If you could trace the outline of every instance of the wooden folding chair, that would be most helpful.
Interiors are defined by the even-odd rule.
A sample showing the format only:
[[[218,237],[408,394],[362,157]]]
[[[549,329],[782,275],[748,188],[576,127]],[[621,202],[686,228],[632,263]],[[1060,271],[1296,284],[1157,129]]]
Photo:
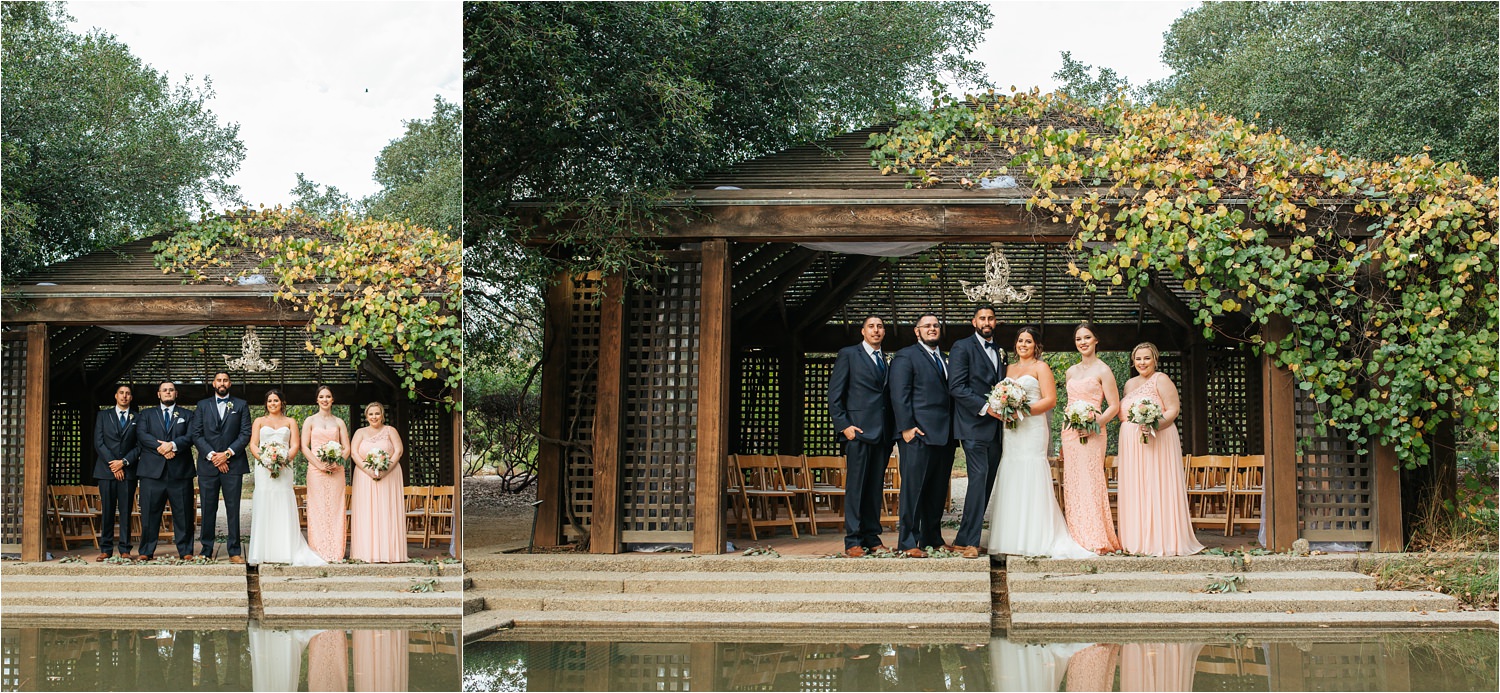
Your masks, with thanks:
[[[839,456],[805,456],[804,463],[811,478],[815,503],[821,499],[819,523],[827,524],[833,523],[837,526],[842,526],[844,519],[844,505],[846,494],[847,472],[847,458]]]
[[[1106,455],[1103,464],[1111,513],[1113,521],[1118,525],[1118,475],[1117,458],[1113,455]]]
[[[426,506],[428,531],[428,543],[442,546],[441,540],[453,541],[454,531],[455,505],[456,491],[453,485],[432,487]]]
[[[431,487],[419,486],[404,486],[403,491],[405,508],[406,542],[421,541],[423,548],[428,547],[427,505]]]
[[[300,528],[305,532],[307,529],[307,487],[304,485],[294,485],[294,492],[299,519]]]
[[[1191,524],[1196,528],[1201,525],[1222,528],[1227,537],[1230,525],[1230,501],[1229,478],[1233,468],[1233,456],[1225,455],[1190,456],[1187,474],[1187,494]]]
[[[1231,494],[1229,523],[1225,535],[1232,535],[1238,526],[1251,525],[1259,528],[1262,522],[1265,455],[1236,455],[1234,461],[1234,466],[1230,481]]]
[[[49,494],[57,535],[64,551],[70,550],[69,542],[83,543],[90,542],[98,549],[98,535],[96,517],[87,507],[82,487],[71,485],[49,486]]]
[[[796,526],[798,521],[794,514],[793,501],[796,494],[788,489],[777,456],[757,455],[738,455],[736,462],[737,473],[741,476],[741,492],[746,510],[746,519],[750,528],[752,540],[758,540],[758,527],[772,528],[782,526],[790,527],[794,538],[800,538]],[[787,515],[785,519],[780,518],[776,510],[778,500],[786,505]],[[757,519],[757,508],[761,517]]]
[[[1049,457],[1048,461],[1052,479],[1052,486],[1059,508],[1062,508],[1064,501],[1063,485],[1064,483],[1064,473],[1062,460],[1060,456],[1058,457]]]
[[[743,538],[745,530],[748,525],[746,518],[748,514],[748,507],[742,507],[746,501],[743,491],[743,474],[739,471],[738,462],[739,454],[731,454],[727,456],[726,488],[725,486],[726,504],[730,521],[735,525],[735,538]]]
[[[817,535],[817,521],[812,478],[805,465],[804,456],[778,455],[777,458],[782,476],[786,483],[786,489],[794,494],[794,507],[801,505],[805,513],[801,515],[794,515],[798,521],[807,523],[809,534]]]

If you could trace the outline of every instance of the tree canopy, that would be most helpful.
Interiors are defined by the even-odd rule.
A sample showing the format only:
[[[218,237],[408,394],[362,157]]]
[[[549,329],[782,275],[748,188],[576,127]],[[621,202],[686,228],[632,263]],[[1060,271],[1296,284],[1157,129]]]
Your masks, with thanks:
[[[461,226],[462,211],[461,148],[461,120],[459,106],[436,95],[432,118],[404,121],[405,131],[402,136],[391,141],[376,158],[374,178],[383,189],[364,201],[365,212],[370,216],[390,220],[406,220],[456,237]]]
[[[238,201],[238,191],[227,182],[245,155],[236,124],[222,125],[205,104],[213,93],[209,81],[172,83],[167,76],[143,63],[111,35],[97,30],[81,35],[66,29],[70,18],[60,3],[4,2],[3,7],[3,47],[0,52],[0,88],[5,96],[0,114],[0,141],[3,145],[3,235],[4,277],[8,280],[44,265],[127,240],[140,230],[178,221],[209,200]]]
[[[1292,138],[1374,160],[1418,155],[1428,146],[1435,160],[1463,162],[1476,175],[1491,176],[1497,173],[1497,105],[1500,101],[1500,42],[1496,41],[1497,4],[1493,2],[1401,2],[1377,3],[1305,2],[1211,2],[1183,14],[1166,33],[1162,59],[1176,73],[1146,88],[1148,99],[1207,105],[1211,110],[1282,131]]]

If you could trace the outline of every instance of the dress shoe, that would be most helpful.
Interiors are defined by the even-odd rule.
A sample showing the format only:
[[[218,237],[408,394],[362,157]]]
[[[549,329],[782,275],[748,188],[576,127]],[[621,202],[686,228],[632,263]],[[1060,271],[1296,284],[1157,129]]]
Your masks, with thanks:
[[[98,555],[94,558],[95,562],[103,562],[111,558],[111,554],[106,553],[102,553]]]
[[[137,562],[148,562],[154,560],[153,556],[142,555],[138,554],[133,557],[133,560]]]
[[[880,544],[873,547],[866,548],[865,550],[867,554],[875,553],[880,552],[887,552],[891,550],[883,544]]]
[[[944,544],[941,548],[946,551],[953,552],[957,553],[962,551],[965,547],[958,545],[948,544]]]
[[[185,561],[191,561],[195,558],[194,554],[189,553],[189,554],[180,555],[180,560]]]
[[[928,557],[928,554],[920,548],[914,547],[903,552],[907,557],[914,558],[924,558]]]
[[[844,555],[851,558],[860,558],[865,556],[866,552],[864,548],[859,546],[845,548]]]
[[[245,560],[240,556],[236,555],[234,556],[230,556],[229,559],[230,563],[235,564],[244,564]]]
[[[981,555],[980,547],[975,546],[969,546],[965,547],[960,547],[962,557],[966,559],[978,559]]]

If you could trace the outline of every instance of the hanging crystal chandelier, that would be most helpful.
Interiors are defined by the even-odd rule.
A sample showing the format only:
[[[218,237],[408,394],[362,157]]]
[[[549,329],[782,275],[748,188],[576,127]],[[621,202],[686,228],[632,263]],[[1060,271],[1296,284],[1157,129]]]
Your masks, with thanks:
[[[1010,263],[1001,250],[1002,243],[992,243],[992,249],[985,261],[985,282],[976,283],[960,280],[960,284],[969,300],[976,302],[984,302],[996,304],[1007,303],[1028,303],[1035,291],[1033,286],[1022,286],[1019,291],[1010,284]]]
[[[264,360],[261,356],[262,346],[254,326],[247,326],[242,341],[242,356],[232,359],[227,355],[223,357],[227,368],[231,370],[238,370],[248,372],[267,372],[279,369],[280,359]]]

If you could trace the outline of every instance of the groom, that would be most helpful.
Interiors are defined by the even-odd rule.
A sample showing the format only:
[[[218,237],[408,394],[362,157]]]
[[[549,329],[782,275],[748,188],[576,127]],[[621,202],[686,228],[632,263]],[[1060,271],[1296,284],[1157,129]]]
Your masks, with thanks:
[[[245,452],[250,439],[251,418],[246,400],[229,396],[231,377],[226,371],[218,371],[212,380],[215,396],[199,401],[193,419],[192,437],[198,454],[197,468],[202,516],[200,539],[201,555],[213,557],[218,507],[221,488],[227,516],[228,534],[227,552],[231,563],[242,564],[240,537],[240,500],[244,475],[250,472]]]
[[[899,515],[898,550],[914,558],[927,557],[922,548],[945,546],[941,533],[941,516],[945,506],[955,449],[951,438],[952,404],[948,386],[949,373],[938,346],[941,335],[941,322],[935,314],[928,313],[919,317],[915,330],[918,342],[897,352],[890,365],[889,380],[891,402],[897,431],[901,480]]]
[[[951,348],[949,390],[954,402],[954,435],[962,444],[966,457],[968,483],[962,518],[953,548],[967,558],[978,558],[983,552],[979,546],[983,521],[998,469],[1003,435],[998,413],[989,409],[986,396],[1005,375],[1006,367],[1004,352],[993,340],[996,323],[995,310],[988,306],[976,308],[972,322],[975,331],[972,337],[960,340]]]

